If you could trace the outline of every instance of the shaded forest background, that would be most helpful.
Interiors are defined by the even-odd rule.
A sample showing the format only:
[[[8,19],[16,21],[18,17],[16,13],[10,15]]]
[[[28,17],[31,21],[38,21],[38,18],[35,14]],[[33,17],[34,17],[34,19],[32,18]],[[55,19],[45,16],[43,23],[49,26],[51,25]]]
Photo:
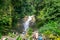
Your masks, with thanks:
[[[36,23],[34,27],[40,30],[38,31],[41,33],[51,34],[49,33],[51,33],[55,34],[60,35],[60,0],[0,0],[0,33],[5,34],[6,34],[12,30],[13,29],[17,27],[17,23],[19,19],[20,20],[26,16],[27,15],[35,15],[36,21]]]

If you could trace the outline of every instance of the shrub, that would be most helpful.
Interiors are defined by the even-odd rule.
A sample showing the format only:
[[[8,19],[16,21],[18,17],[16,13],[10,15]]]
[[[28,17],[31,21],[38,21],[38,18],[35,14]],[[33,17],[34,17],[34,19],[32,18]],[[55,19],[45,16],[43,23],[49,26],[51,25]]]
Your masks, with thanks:
[[[22,40],[22,37],[18,36],[16,40]]]
[[[0,32],[0,40],[2,36],[2,35]]]
[[[55,21],[51,21],[49,22],[44,25],[39,29],[39,33],[51,34],[52,33],[53,34],[60,35],[60,33],[59,29],[60,31],[59,27],[59,23]]]

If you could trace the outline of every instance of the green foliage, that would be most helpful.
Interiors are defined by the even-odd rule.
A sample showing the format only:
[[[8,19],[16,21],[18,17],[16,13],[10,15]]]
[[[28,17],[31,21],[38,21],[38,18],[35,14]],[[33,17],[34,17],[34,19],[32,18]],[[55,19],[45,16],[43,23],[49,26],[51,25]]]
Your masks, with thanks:
[[[32,28],[29,28],[28,32],[28,36],[29,34],[31,36],[33,31]]]
[[[45,24],[46,23],[50,21],[48,20],[52,20],[55,21],[60,20],[59,17],[60,19],[60,9],[59,11],[60,7],[58,4],[60,4],[60,0],[56,1],[57,0],[42,0],[44,1],[40,4],[44,4],[39,6],[42,7],[40,6],[44,6],[44,7],[40,9],[42,10],[39,10],[37,14],[39,15],[36,16],[37,22],[36,23],[36,27],[38,27],[38,28]]]
[[[8,37],[9,36],[13,38],[17,36],[13,33],[8,33]]]
[[[19,35],[18,38],[15,40],[22,40],[22,39]]]
[[[60,29],[59,28],[60,24],[57,22],[51,21],[42,26],[39,30],[39,32],[47,34],[53,34],[60,35],[60,30],[59,32]],[[58,25],[59,25],[59,26],[58,27]]]
[[[0,0],[1,3],[0,8],[0,32],[4,34],[8,34],[4,32],[8,32],[10,30],[8,29],[12,29],[11,28],[12,21],[11,16],[12,18],[10,8],[11,7],[10,4],[11,1],[9,0],[10,1],[4,0]]]
[[[7,40],[8,40],[8,38],[4,39]]]
[[[2,38],[2,34],[0,32],[0,40]]]
[[[54,33],[55,32],[56,34],[60,35],[59,27],[60,28],[59,26],[60,26],[60,23],[59,22],[60,22],[60,0],[0,0],[0,31],[1,33],[7,34],[8,32],[10,32],[10,30],[12,30],[13,28],[15,28],[16,25],[18,21],[18,20],[21,20],[22,18],[25,17],[26,15],[35,15],[36,18],[36,25],[35,26],[36,28],[40,28],[40,30],[39,30],[40,32],[45,32],[46,31],[46,33],[50,34],[51,31]],[[29,35],[31,35],[32,34],[32,30],[31,29],[29,29]],[[50,20],[51,20],[51,21]],[[50,21],[50,22],[49,22]]]

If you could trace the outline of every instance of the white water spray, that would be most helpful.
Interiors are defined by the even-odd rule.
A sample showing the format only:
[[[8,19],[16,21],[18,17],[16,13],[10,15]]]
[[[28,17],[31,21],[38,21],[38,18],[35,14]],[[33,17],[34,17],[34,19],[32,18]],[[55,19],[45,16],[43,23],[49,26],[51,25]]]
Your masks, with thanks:
[[[28,27],[29,29],[29,24],[32,19],[33,16],[28,16],[28,19],[25,21],[24,26],[24,31],[27,31]]]

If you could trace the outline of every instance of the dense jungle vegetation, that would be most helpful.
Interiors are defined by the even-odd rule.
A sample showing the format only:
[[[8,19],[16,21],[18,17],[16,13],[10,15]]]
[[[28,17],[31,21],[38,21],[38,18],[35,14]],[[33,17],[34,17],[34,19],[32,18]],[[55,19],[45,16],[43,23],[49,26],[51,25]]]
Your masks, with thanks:
[[[41,33],[42,33],[46,35],[52,34],[60,36],[60,0],[0,0],[0,34],[4,35],[10,33],[8,32],[12,32],[10,31],[18,26],[16,26],[18,21],[19,20],[20,20],[26,16],[27,15],[35,15],[35,17],[36,21],[34,26],[33,27],[37,28],[40,34]]]

